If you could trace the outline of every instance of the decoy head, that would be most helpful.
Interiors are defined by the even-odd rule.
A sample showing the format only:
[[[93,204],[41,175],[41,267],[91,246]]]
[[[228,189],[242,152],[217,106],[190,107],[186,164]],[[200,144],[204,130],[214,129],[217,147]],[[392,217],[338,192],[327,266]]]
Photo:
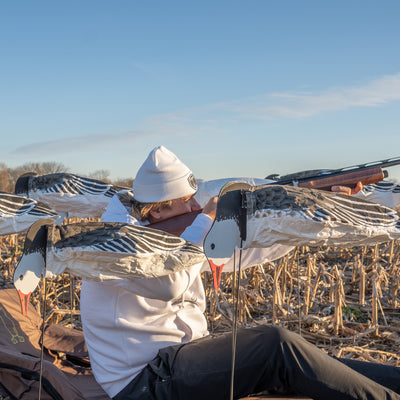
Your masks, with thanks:
[[[225,185],[221,190],[218,201],[215,221],[205,238],[203,247],[205,254],[208,259],[213,276],[214,286],[215,290],[219,288],[221,277],[223,267],[232,256],[236,247],[240,246],[240,240],[243,236],[246,226],[246,221],[243,216],[243,190],[246,190],[252,186],[245,183],[232,182]]]
[[[14,190],[15,194],[21,195],[25,196],[29,198],[30,181],[32,177],[35,177],[39,175],[35,172],[29,172],[25,173],[19,177],[18,178],[15,184],[15,188]]]
[[[25,241],[23,254],[14,272],[14,285],[18,292],[21,303],[21,310],[23,315],[27,314],[30,296],[39,284],[40,278],[45,273],[45,257],[47,238],[47,225],[54,223],[55,219],[45,218],[34,223],[28,230]]]
[[[240,245],[240,233],[238,225],[235,220],[231,219],[215,221],[207,235],[204,241],[204,251],[210,265],[213,276],[213,280],[215,289],[218,289],[220,284],[222,270],[224,266],[232,256],[236,247]]]

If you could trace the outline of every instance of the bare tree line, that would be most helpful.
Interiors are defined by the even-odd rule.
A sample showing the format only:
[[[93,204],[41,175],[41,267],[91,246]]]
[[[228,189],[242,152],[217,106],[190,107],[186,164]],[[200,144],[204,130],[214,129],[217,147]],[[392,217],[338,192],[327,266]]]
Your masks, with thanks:
[[[10,168],[4,163],[0,163],[0,191],[14,193],[15,184],[18,178],[25,173],[30,172],[34,172],[40,175],[44,175],[58,173],[72,173],[69,168],[64,165],[64,164],[53,161],[51,162],[29,162],[15,168]],[[106,170],[98,170],[84,176],[105,182],[114,184],[119,186],[130,187],[132,186],[133,179],[130,178],[113,180],[109,179],[110,172]]]

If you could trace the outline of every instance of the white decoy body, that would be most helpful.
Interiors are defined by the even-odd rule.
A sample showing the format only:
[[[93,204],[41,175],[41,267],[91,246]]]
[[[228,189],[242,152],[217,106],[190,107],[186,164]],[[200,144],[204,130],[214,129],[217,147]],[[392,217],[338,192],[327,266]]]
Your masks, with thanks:
[[[162,231],[141,226],[117,223],[108,223],[92,222],[63,225],[53,225],[51,220],[43,220],[33,225],[27,234],[23,255],[14,273],[14,284],[20,294],[23,313],[30,295],[37,286],[41,275],[51,279],[64,272],[87,279],[101,281],[115,279],[152,278],[179,271],[192,265],[204,262],[206,258],[201,248],[181,238]]]
[[[0,235],[4,235],[13,234],[26,231],[34,222],[44,218],[59,218],[59,216],[55,210],[51,209],[46,205],[29,198],[22,196],[4,192],[0,192]]]
[[[215,221],[204,241],[204,250],[213,271],[215,287],[218,287],[222,268],[232,257],[235,248],[249,249],[254,248],[267,248],[277,244],[297,246],[302,245],[330,245],[346,247],[360,245],[369,245],[400,238],[400,225],[398,213],[390,208],[350,196],[325,191],[288,186],[272,185],[254,186],[238,183],[230,183],[221,190]]]
[[[55,210],[60,213],[67,213],[69,217],[75,217],[84,218],[101,216],[112,196],[120,190],[129,189],[123,187],[110,184],[94,179],[66,173],[57,173],[38,176],[32,173],[28,173],[19,177],[15,186],[15,193],[20,194],[44,203]]]
[[[384,180],[377,183],[368,184],[363,186],[362,190],[358,193],[351,196],[383,205],[390,208],[397,208],[400,204],[400,185],[389,181]],[[207,181],[201,179],[197,181],[198,187],[198,191],[195,196],[196,199],[202,207],[204,206],[211,197],[219,195],[223,187],[229,183],[244,183],[252,186],[273,185],[277,185],[280,183],[270,178],[263,179],[259,178],[241,177],[239,178],[225,178]],[[295,177],[299,175],[305,177],[307,173],[311,173],[324,175],[324,172],[331,172],[331,170],[317,170],[313,171],[305,171],[303,175],[299,173],[284,176],[285,180],[289,180],[291,176],[295,183]]]

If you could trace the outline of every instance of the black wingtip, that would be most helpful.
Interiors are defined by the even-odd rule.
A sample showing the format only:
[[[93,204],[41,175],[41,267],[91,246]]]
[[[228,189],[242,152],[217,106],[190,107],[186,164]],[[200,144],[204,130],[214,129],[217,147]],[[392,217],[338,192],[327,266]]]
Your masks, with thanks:
[[[31,177],[39,176],[38,175],[38,174],[34,172],[29,172],[22,174],[17,180],[15,186],[14,193],[20,195],[22,195],[28,197],[29,189],[29,181]]]
[[[50,225],[54,223],[58,218],[44,218],[35,222],[29,229],[26,234],[24,245],[24,249],[23,254],[27,254],[38,250],[44,252],[46,247],[47,235],[46,225]]]

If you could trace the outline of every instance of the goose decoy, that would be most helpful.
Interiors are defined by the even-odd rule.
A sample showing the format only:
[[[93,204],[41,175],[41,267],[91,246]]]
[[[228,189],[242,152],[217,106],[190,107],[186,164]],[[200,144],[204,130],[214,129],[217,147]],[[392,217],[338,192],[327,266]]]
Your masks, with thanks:
[[[69,217],[73,216],[82,218],[91,217],[100,217],[112,196],[119,191],[129,189],[121,186],[117,186],[94,179],[66,173],[58,173],[43,175],[38,175],[34,173],[27,173],[19,177],[15,185],[15,193],[43,202],[55,210],[60,213],[67,213]]]
[[[20,295],[22,308],[22,312],[26,312],[25,306],[29,300],[29,296],[37,286],[41,275],[51,279],[64,272],[87,279],[100,281],[114,279],[150,278],[166,275],[205,261],[205,257],[201,248],[181,238],[162,231],[141,226],[119,223],[111,223],[91,222],[62,225],[54,225],[52,220],[46,219],[33,224],[27,234],[23,254],[14,273],[14,284]]]
[[[23,255],[18,264],[13,276],[14,284],[19,296],[21,304],[21,310],[24,316],[27,314],[29,301],[31,295],[39,283],[40,279],[44,272],[44,266],[43,261],[45,258],[46,246],[42,246],[46,239],[46,232],[42,227],[46,224],[51,224],[55,222],[55,220],[51,218],[46,218],[32,224],[27,233],[25,239]]]
[[[221,191],[217,206],[216,218],[204,241],[204,250],[213,272],[214,284],[218,289],[223,265],[232,257],[235,248],[247,249],[254,248],[264,248],[277,244],[297,246],[304,245],[334,245],[343,247],[374,244],[400,238],[400,225],[398,213],[391,208],[350,196],[319,190],[288,186],[272,185],[253,186],[240,183],[232,183],[224,186]]]
[[[5,235],[17,233],[25,231],[35,222],[43,218],[59,218],[58,213],[44,204],[32,199],[27,198],[23,196],[13,194],[5,192],[0,192],[0,235]]]

